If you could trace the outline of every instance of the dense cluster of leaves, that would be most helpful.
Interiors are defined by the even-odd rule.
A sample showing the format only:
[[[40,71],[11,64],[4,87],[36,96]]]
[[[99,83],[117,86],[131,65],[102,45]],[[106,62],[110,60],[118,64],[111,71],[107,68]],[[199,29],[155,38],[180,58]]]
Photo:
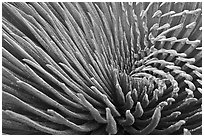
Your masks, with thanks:
[[[202,126],[202,53],[202,4],[193,2],[189,3],[171,3],[167,2],[139,3],[43,3],[32,3],[13,2],[2,4],[3,13],[2,22],[2,33],[3,37],[2,58],[2,82],[3,96],[2,119],[3,133],[8,134],[201,134]]]

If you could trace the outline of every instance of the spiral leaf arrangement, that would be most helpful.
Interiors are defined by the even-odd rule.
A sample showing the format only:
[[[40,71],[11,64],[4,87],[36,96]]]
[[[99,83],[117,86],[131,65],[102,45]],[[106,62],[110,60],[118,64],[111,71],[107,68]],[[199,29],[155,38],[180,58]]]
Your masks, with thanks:
[[[201,134],[202,128],[202,112],[201,108],[202,100],[202,27],[202,4],[193,2],[189,3],[159,3],[155,2],[151,3],[51,3],[12,3],[3,3],[2,30],[3,34],[2,60],[3,64],[2,71],[3,76],[2,93],[3,101],[2,119],[3,134]]]

